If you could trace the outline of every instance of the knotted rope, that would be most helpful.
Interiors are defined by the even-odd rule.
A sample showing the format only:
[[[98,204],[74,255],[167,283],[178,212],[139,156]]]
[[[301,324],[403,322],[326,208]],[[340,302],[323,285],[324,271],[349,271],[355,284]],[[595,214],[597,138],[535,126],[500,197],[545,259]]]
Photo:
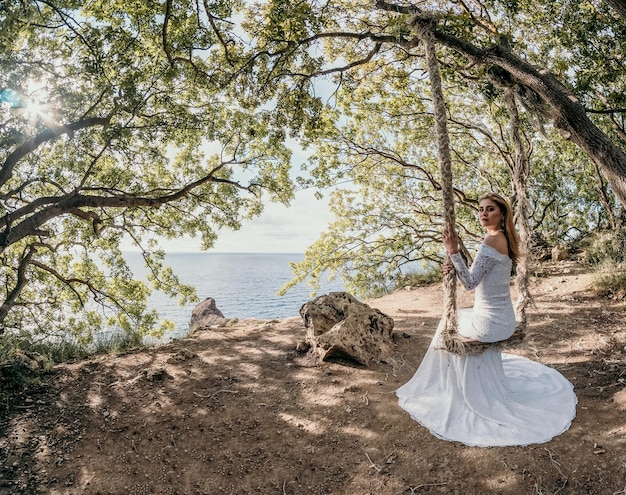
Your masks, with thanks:
[[[452,163],[449,136],[447,124],[447,110],[442,85],[439,63],[436,56],[434,37],[431,29],[425,23],[418,23],[414,28],[424,47],[429,75],[435,122],[435,129],[437,141],[438,160],[440,169],[444,225],[453,228],[456,224],[453,189],[452,172]],[[456,297],[457,293],[456,278],[454,271],[444,274],[443,285],[444,302],[443,331],[444,341],[451,335],[456,334],[457,320],[457,312]],[[447,262],[450,256],[446,255]]]
[[[454,229],[456,224],[452,175],[452,163],[449,136],[447,124],[447,112],[438,60],[436,56],[434,37],[432,30],[431,20],[415,17],[411,22],[414,31],[424,46],[433,103],[439,167],[440,169],[444,226]],[[443,347],[448,351],[457,354],[480,353],[488,349],[507,347],[521,342],[524,336],[523,329],[525,325],[525,313],[522,308],[523,325],[520,332],[516,331],[509,339],[500,342],[486,343],[460,339],[457,330],[458,320],[456,298],[457,294],[456,277],[454,271],[444,274],[443,283],[444,309],[443,322],[444,327],[441,334]],[[446,262],[450,258],[446,253]]]

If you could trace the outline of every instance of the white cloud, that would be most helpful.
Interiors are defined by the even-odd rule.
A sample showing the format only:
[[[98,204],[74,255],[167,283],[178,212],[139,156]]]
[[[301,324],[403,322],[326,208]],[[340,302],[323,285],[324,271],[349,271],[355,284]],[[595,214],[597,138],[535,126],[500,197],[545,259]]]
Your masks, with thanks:
[[[279,204],[268,204],[261,216],[245,223],[239,231],[221,231],[214,248],[215,252],[266,252],[303,253],[308,246],[313,243],[326,228],[333,218],[328,206],[328,198],[316,199],[314,190],[305,190],[297,193],[295,199],[289,207]]]

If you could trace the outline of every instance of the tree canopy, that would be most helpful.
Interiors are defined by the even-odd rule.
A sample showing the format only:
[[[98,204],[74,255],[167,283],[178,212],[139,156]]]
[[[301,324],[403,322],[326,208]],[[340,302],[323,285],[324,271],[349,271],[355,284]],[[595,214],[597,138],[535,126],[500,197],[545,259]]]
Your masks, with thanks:
[[[522,151],[528,154],[530,219],[535,234],[552,243],[599,228],[618,225],[626,203],[623,55],[626,27],[622,2],[542,1],[361,2],[354,0],[244,2],[235,0],[138,2],[90,0],[3,0],[0,12],[0,251],[3,283],[0,294],[0,331],[70,332],[87,343],[95,331],[109,324],[139,335],[165,329],[145,303],[150,288],[133,278],[121,253],[122,242],[131,242],[143,250],[153,287],[186,300],[195,296],[164,264],[158,237],[200,236],[204,247],[210,249],[220,228],[238,229],[243,219],[259,214],[266,199],[289,203],[296,187],[333,187],[331,204],[338,220],[307,252],[305,262],[294,267],[296,280],[317,279],[326,268],[341,272],[357,286],[384,290],[402,265],[439,261],[440,179],[436,164],[432,109],[418,28],[426,27],[433,33],[448,107],[458,222],[469,242],[479,234],[473,215],[478,194],[490,188],[515,198],[511,177],[517,149],[508,133],[512,104],[518,109]],[[295,185],[287,139],[295,139],[312,152],[309,167]]]
[[[51,332],[51,327],[71,328],[78,339],[89,341],[93,332],[108,324],[138,334],[158,330],[158,315],[146,308],[147,285],[132,279],[119,247],[123,239],[143,249],[154,287],[185,300],[195,297],[192,288],[181,286],[176,277],[162,262],[163,254],[154,243],[157,237],[174,238],[185,234],[201,236],[204,247],[211,247],[219,227],[237,229],[242,219],[260,213],[263,197],[288,203],[294,192],[289,176],[290,151],[284,145],[284,129],[274,113],[260,109],[245,85],[245,70],[229,61],[227,56],[240,50],[241,42],[232,32],[228,18],[234,15],[237,2],[147,2],[63,0],[4,2],[0,22],[0,87],[5,98],[0,113],[0,254],[2,261],[1,329]]]
[[[292,68],[290,77],[333,77],[337,85],[336,105],[330,118],[335,128],[310,140],[317,151],[311,164],[318,186],[350,180],[351,187],[338,190],[334,204],[339,220],[307,252],[307,260],[294,266],[296,281],[311,276],[313,283],[325,269],[339,270],[359,293],[386,284],[401,265],[432,258],[433,252],[422,245],[438,238],[433,222],[440,213],[440,179],[433,165],[435,154],[431,99],[425,84],[424,51],[416,31],[422,26],[432,30],[438,48],[448,103],[460,223],[470,239],[479,232],[472,216],[473,201],[485,190],[496,190],[516,200],[511,181],[515,148],[506,132],[511,116],[504,97],[512,93],[520,118],[530,169],[528,188],[532,234],[552,244],[583,235],[594,229],[618,225],[625,206],[624,183],[626,159],[623,150],[623,68],[622,63],[624,18],[607,4],[600,2],[377,2],[373,5],[354,2],[325,2],[309,13],[309,32],[284,42],[292,51],[295,64],[298,51],[326,51],[325,66],[307,76]],[[387,170],[414,182],[405,188],[419,195],[419,209],[414,213],[410,195],[399,193],[397,182]],[[389,225],[382,211],[397,219],[396,209],[406,212],[413,235]],[[394,191],[394,196],[384,196],[385,184]]]

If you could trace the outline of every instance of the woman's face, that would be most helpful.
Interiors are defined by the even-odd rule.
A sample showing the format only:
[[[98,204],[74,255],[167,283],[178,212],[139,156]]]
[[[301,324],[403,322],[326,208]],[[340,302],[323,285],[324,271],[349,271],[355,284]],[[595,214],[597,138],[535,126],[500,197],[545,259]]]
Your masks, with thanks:
[[[503,217],[503,215],[498,204],[489,198],[485,198],[479,202],[479,220],[482,226],[489,230],[497,230],[501,228],[501,224]]]

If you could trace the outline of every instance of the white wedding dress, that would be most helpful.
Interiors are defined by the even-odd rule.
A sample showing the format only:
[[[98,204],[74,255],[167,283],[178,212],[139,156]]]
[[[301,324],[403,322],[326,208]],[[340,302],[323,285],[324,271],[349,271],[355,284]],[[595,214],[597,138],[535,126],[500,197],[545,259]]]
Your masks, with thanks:
[[[568,429],[575,415],[577,400],[572,384],[556,370],[526,358],[490,349],[480,354],[456,355],[442,349],[439,341],[442,330],[441,323],[418,369],[411,380],[397,390],[400,406],[434,435],[444,440],[457,441],[473,446],[519,446],[546,442]],[[459,279],[468,290],[476,289],[474,308],[459,311],[458,331],[460,335],[485,342],[497,341],[508,338],[515,330],[515,316],[510,296],[511,258],[482,243],[470,272],[458,254],[451,257]]]

